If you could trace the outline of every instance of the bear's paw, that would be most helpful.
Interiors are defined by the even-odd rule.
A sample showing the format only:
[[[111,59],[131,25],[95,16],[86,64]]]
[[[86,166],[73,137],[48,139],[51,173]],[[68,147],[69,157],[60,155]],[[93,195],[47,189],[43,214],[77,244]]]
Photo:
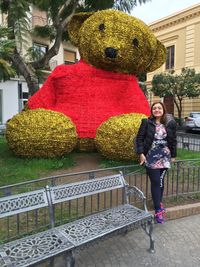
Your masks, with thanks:
[[[34,110],[30,110],[24,111],[14,116],[7,124],[6,137],[8,145],[15,155],[25,157],[39,157],[50,158],[54,157],[61,156],[72,151],[76,145],[77,141],[77,137],[76,130],[75,126],[70,119],[61,113],[48,110],[40,109],[36,109]]]

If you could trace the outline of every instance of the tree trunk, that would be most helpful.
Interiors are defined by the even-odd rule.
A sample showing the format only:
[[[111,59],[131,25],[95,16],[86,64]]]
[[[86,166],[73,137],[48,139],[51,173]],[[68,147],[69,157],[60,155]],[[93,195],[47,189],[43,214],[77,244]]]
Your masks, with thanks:
[[[172,96],[165,96],[164,99],[164,103],[168,114],[169,113],[174,115],[174,97]]]
[[[176,106],[178,113],[178,123],[180,127],[181,125],[181,112],[179,104],[180,104],[180,100],[178,105],[178,100],[177,102],[176,97],[174,97],[174,102]]]
[[[178,114],[179,118],[179,125],[182,126],[182,99],[183,101],[182,97],[178,96],[179,104],[179,110]]]
[[[179,118],[178,122],[179,126],[182,126],[182,122],[181,118],[182,112],[182,102],[180,101],[183,101],[178,98],[179,102],[179,105],[176,99],[176,97],[174,97],[174,102],[176,106],[178,113],[178,118]]]
[[[27,83],[27,85],[29,89],[29,96],[33,95],[38,89],[39,88],[39,84],[37,75],[34,72],[23,60],[17,51],[16,49],[15,51],[11,57],[11,59],[14,64],[21,75],[23,76]]]
[[[54,56],[58,54],[61,42],[62,42],[62,35],[63,31],[62,27],[60,27],[57,29],[57,33],[56,38],[54,44],[42,58],[38,61],[32,63],[32,67],[35,69],[40,69],[45,67],[48,63],[50,59]]]

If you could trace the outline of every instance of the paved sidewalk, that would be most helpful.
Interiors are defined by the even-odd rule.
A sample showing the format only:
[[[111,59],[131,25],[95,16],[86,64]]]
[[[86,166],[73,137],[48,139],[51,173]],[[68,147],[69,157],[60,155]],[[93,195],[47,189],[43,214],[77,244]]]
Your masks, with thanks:
[[[126,236],[116,236],[101,242],[81,251],[76,254],[76,267],[131,267],[133,266],[138,267],[143,266],[166,267],[200,267],[200,214],[175,220],[171,220],[162,225],[155,225],[154,230],[156,254],[150,254],[147,250],[149,243],[148,237],[141,228],[137,230],[129,232]]]

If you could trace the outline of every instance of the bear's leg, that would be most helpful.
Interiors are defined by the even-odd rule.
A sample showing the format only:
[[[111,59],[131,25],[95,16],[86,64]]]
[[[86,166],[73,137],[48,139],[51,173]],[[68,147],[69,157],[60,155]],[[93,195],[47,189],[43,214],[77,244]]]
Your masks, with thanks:
[[[138,157],[134,150],[134,140],[136,136],[141,123],[141,119],[146,118],[146,116],[142,114],[123,114],[123,115],[111,117],[106,121],[104,122],[98,127],[95,142],[98,151],[100,151],[106,158],[116,160],[134,160],[138,159]]]
[[[7,122],[6,137],[8,145],[15,155],[25,157],[42,157],[44,158],[61,156],[72,151],[76,145],[77,141],[77,137],[76,130],[75,126],[69,118],[61,113],[43,109],[37,109],[31,110],[24,111],[14,116],[11,120]]]

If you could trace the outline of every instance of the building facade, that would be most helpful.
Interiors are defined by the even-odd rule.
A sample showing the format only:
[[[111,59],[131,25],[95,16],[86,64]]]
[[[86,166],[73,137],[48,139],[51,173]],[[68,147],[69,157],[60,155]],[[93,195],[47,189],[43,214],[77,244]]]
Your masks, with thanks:
[[[158,39],[165,45],[167,52],[167,59],[165,64],[155,71],[148,74],[147,77],[147,85],[149,93],[149,99],[151,103],[159,98],[153,95],[150,90],[151,86],[151,82],[155,74],[168,71],[173,69],[175,73],[180,74],[183,67],[194,68],[200,74],[200,4],[197,4],[181,11],[159,20],[154,22],[149,25],[152,30]],[[200,111],[200,97],[192,99],[185,98],[183,104],[183,117],[188,115],[189,111]],[[168,112],[173,114],[177,117],[177,112],[176,108],[173,104],[172,99],[166,97],[165,102],[168,108]]]

